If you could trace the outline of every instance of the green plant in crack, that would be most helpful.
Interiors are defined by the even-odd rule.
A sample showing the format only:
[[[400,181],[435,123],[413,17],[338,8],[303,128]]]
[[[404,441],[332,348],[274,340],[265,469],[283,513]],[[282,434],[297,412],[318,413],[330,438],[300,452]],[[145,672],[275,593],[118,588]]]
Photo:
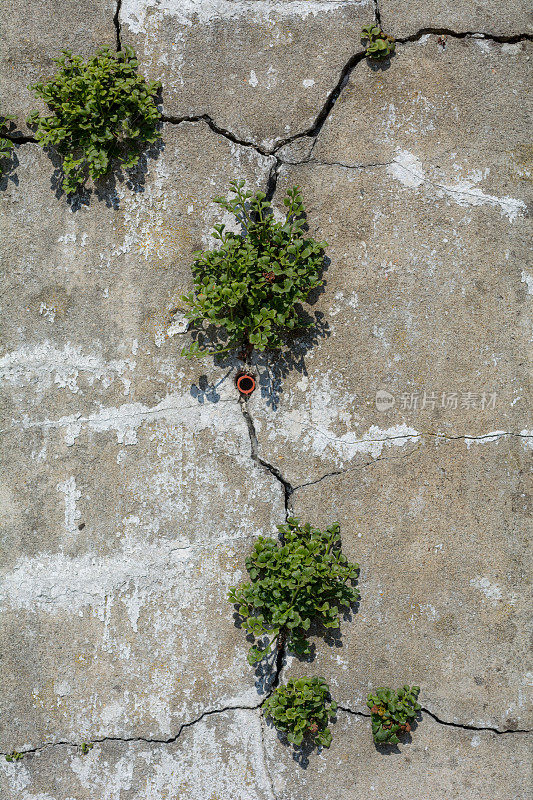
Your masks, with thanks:
[[[88,754],[93,748],[94,747],[93,743],[91,743],[83,742],[80,746],[80,752],[84,755]]]
[[[52,145],[63,157],[63,189],[69,195],[83,188],[88,177],[95,181],[110,171],[114,159],[128,168],[138,164],[142,147],[147,143],[153,143],[159,138],[157,127],[161,116],[156,104],[156,96],[161,86],[157,81],[146,81],[138,72],[138,63],[134,51],[127,46],[122,52],[115,52],[103,46],[88,61],[64,49],[61,57],[55,60],[60,70],[49,81],[37,83],[29,88],[48,105],[51,113],[43,116],[36,111],[28,119],[28,124],[36,128],[36,137],[43,146]]]
[[[10,158],[14,143],[4,135],[8,132],[9,123],[15,119],[12,115],[0,115],[0,178],[3,173],[2,165],[1,161]]]
[[[14,750],[9,754],[5,754],[5,758],[7,762],[17,762],[23,759],[23,753]]]
[[[286,732],[288,741],[295,746],[300,746],[306,737],[314,743],[326,747],[330,746],[332,735],[328,726],[331,719],[335,716],[337,705],[330,697],[329,686],[323,678],[319,677],[308,678],[290,679],[286,685],[278,686],[272,694],[264,703],[265,714],[270,717],[277,728]]]
[[[377,60],[385,59],[393,54],[395,50],[395,40],[392,36],[385,34],[379,26],[373,25],[367,25],[362,28],[361,37],[361,42],[367,41],[365,53],[366,57]]]
[[[400,734],[410,732],[412,723],[421,707],[416,701],[421,688],[417,686],[410,687],[406,685],[396,691],[389,688],[378,688],[375,694],[370,693],[367,698],[367,705],[371,711],[371,721],[373,737],[376,744],[398,744]]]
[[[183,348],[182,355],[191,358],[227,352],[240,345],[248,355],[253,348],[263,351],[268,348],[281,349],[289,332],[310,326],[298,312],[298,305],[305,301],[311,291],[322,284],[321,275],[326,243],[316,241],[304,233],[304,207],[298,187],[288,190],[284,199],[286,213],[283,221],[276,221],[264,191],[253,194],[245,189],[245,180],[230,181],[231,200],[216,196],[213,201],[232,214],[243,228],[243,234],[226,231],[224,224],[216,224],[212,235],[221,245],[216,249],[196,252],[193,266],[194,291],[180,298],[186,307],[185,314],[199,335],[188,348]],[[215,325],[218,344],[209,347],[205,344],[204,325]]]
[[[262,536],[255,542],[252,554],[245,560],[251,582],[230,588],[228,599],[235,604],[244,628],[260,642],[249,649],[248,660],[251,665],[256,664],[272,651],[275,641],[280,649],[285,643],[299,656],[311,655],[311,651],[307,636],[312,621],[316,620],[326,628],[339,628],[340,607],[348,608],[359,599],[359,593],[355,586],[359,570],[358,564],[349,562],[341,551],[341,543],[338,523],[334,523],[322,531],[307,524],[302,525],[297,518],[289,518],[285,524],[277,526],[283,541]]]

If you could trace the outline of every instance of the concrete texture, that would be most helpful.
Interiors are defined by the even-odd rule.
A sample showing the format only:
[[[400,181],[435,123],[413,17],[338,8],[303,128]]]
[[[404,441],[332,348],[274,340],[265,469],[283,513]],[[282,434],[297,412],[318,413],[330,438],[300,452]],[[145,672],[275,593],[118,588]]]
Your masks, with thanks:
[[[135,47],[146,75],[160,77],[165,84],[164,113],[178,118],[207,114],[221,127],[242,140],[250,141],[267,149],[313,126],[318,111],[339,80],[344,63],[354,54],[363,51],[360,39],[361,27],[373,18],[372,0],[223,0],[167,0],[156,4],[148,0],[123,0],[120,18],[124,42]]]
[[[445,33],[479,33],[502,37],[517,37],[527,32],[531,33],[533,28],[533,16],[530,4],[525,0],[482,0],[476,3],[469,0],[432,0],[422,3],[417,0],[379,0],[380,18],[384,30],[398,38],[405,38],[416,34],[423,29]]]
[[[405,41],[389,64],[371,65],[362,57],[360,26],[375,19],[374,3],[352,0],[206,0],[72,4],[39,2],[31,8],[9,1],[3,20],[2,111],[24,118],[34,104],[25,85],[50,74],[53,59],[65,45],[87,56],[99,44],[135,46],[145,73],[164,82],[161,139],[131,176],[119,174],[68,203],[60,188],[60,160],[26,139],[17,146],[0,184],[3,253],[1,378],[1,657],[0,752],[24,751],[19,763],[0,762],[0,796],[9,800],[378,800],[510,800],[528,798],[531,727],[528,585],[532,502],[530,393],[532,272],[528,252],[531,162],[528,138],[530,54],[526,13],[519,5],[379,1],[383,27]],[[214,244],[209,233],[222,214],[210,200],[242,176],[252,188],[268,190],[279,209],[287,186],[300,185],[312,234],[329,242],[324,288],[308,306],[316,325],[282,354],[251,357],[260,387],[244,404],[233,386],[238,360],[187,362],[179,352],[190,340],[178,298],[191,287],[192,253]],[[359,606],[330,641],[314,629],[315,658],[303,663],[284,652],[281,673],[274,665],[257,674],[246,663],[246,636],[235,625],[226,590],[245,577],[244,560],[256,536],[273,533],[289,512],[321,525],[340,520],[344,552],[361,566]],[[260,706],[275,681],[299,674],[324,675],[340,706],[330,751],[292,753],[264,718]],[[372,741],[365,697],[370,688],[420,684],[420,724],[399,748],[377,750]],[[95,744],[86,756],[78,748],[83,741]]]
[[[359,711],[366,711],[366,696],[373,687],[417,684],[424,687],[420,703],[446,722],[502,730],[531,728],[533,712],[524,666],[528,661],[528,609],[532,560],[528,542],[532,513],[526,504],[532,487],[528,473],[531,458],[521,437],[509,437],[467,448],[463,441],[424,441],[409,452],[387,453],[366,466],[335,475],[295,491],[290,502],[295,515],[307,516],[312,507],[317,524],[340,521],[344,553],[361,566],[359,588],[362,595],[358,610],[342,623],[340,640],[327,642],[315,635],[316,655],[313,665],[292,661],[287,673],[308,671],[325,676],[338,703]]]
[[[112,0],[36,0],[29,5],[21,0],[3,0],[0,24],[0,95],[2,99],[0,113],[16,115],[18,132],[27,134],[26,118],[34,110],[46,110],[46,106],[34,98],[29,86],[53,75],[57,71],[52,59],[60,57],[62,49],[70,49],[75,53],[88,57],[98,47],[106,45],[112,49],[116,48],[116,34],[113,23],[116,5]]]

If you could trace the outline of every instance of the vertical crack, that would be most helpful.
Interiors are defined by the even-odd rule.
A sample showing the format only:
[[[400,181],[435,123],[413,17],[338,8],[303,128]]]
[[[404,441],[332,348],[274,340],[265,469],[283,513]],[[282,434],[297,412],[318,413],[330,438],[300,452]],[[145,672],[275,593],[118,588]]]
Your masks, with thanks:
[[[252,460],[264,470],[273,475],[283,488],[284,495],[285,521],[291,516],[290,504],[290,499],[294,491],[294,487],[285,479],[278,468],[260,458],[258,450],[258,441],[254,423],[246,404],[246,400],[242,397],[239,398],[242,412],[247,425],[250,440]],[[276,645],[276,656],[273,665],[274,672],[271,687],[270,694],[276,689],[280,682],[281,674],[286,657],[286,640],[287,636],[286,631],[282,631],[278,637]]]
[[[280,170],[282,166],[282,162],[280,158],[274,155],[275,162],[271,168],[268,179],[267,183],[266,198],[269,202],[272,202],[274,196],[277,188],[277,183],[279,175]]]
[[[115,13],[113,19],[113,23],[115,28],[116,34],[116,48],[118,52],[122,51],[121,33],[120,12],[121,12],[122,0],[117,0],[117,5]]]
[[[272,800],[277,800],[277,796],[275,791],[273,779],[270,773],[268,765],[268,760],[265,739],[264,732],[265,734],[265,722],[264,715],[260,713],[260,725],[261,743],[263,755],[264,769],[267,779],[269,786],[271,792]]]
[[[239,400],[242,412],[247,425],[250,440],[251,450],[251,457],[253,461],[276,478],[283,488],[284,496],[285,516],[287,520],[291,513],[289,507],[291,495],[293,494],[294,488],[283,476],[278,468],[260,458],[258,450],[258,440],[254,424],[251,416],[247,408],[245,399],[240,396]]]
[[[376,24],[381,27],[381,20],[379,4],[379,0],[374,0],[375,6],[375,12]]]

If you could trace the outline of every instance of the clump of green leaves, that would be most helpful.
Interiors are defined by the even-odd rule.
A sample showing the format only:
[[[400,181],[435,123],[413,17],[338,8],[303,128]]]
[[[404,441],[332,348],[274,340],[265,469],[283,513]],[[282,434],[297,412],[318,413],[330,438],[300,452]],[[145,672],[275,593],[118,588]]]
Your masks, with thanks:
[[[80,750],[83,755],[85,755],[89,753],[93,748],[93,743],[89,743],[83,742],[80,746]]]
[[[334,718],[337,708],[335,701],[328,702],[330,698],[329,686],[323,678],[319,677],[291,679],[285,685],[277,687],[264,704],[265,714],[271,718],[277,728],[286,732],[288,741],[295,746],[301,746],[305,737],[317,744],[326,747],[330,746],[332,735],[328,725],[330,719]]]
[[[362,28],[361,39],[362,43],[367,42],[366,46],[365,55],[369,58],[376,60],[384,59],[392,55],[395,50],[395,40],[392,36],[385,34],[379,26],[373,25],[367,25]]]
[[[335,523],[322,531],[307,524],[301,525],[297,518],[289,518],[286,524],[276,526],[282,538],[282,543],[273,538],[260,537],[255,543],[252,554],[245,561],[252,582],[232,587],[227,598],[237,606],[238,614],[242,617],[244,628],[258,640],[268,635],[270,641],[252,645],[248,654],[249,664],[254,665],[271,652],[275,641],[280,646],[286,642],[296,655],[309,655],[311,651],[306,635],[314,618],[326,628],[339,628],[340,607],[348,607],[359,599],[359,593],[355,586],[359,569],[358,564],[349,562],[341,551],[339,524]]]
[[[28,118],[28,124],[36,127],[36,137],[43,146],[51,145],[64,156],[63,167],[64,174],[63,187],[67,194],[74,193],[83,187],[88,177],[94,180],[101,178],[111,169],[113,158],[128,168],[138,164],[142,145],[158,140],[157,126],[161,116],[154,99],[162,84],[147,81],[137,72],[138,64],[134,51],[127,46],[121,53],[102,46],[86,63],[82,57],[73,55],[70,50],[64,50],[61,57],[55,60],[59,67],[57,74],[48,81],[37,83],[29,88],[50,107],[51,114],[42,116],[36,111]]]
[[[375,694],[369,694],[367,698],[367,705],[371,711],[371,721],[373,737],[376,744],[398,744],[400,734],[410,732],[412,723],[421,707],[416,701],[421,688],[417,686],[410,687],[406,685],[396,691],[386,688],[378,688]]]
[[[4,134],[8,132],[9,123],[16,118],[9,115],[0,115],[0,177],[3,173],[1,161],[10,157],[14,145],[12,141],[5,136]]]
[[[5,757],[6,761],[11,762],[17,762],[23,759],[23,753],[13,750],[10,754],[6,754]]]
[[[297,304],[304,302],[311,291],[323,283],[320,277],[326,245],[305,235],[302,198],[297,187],[288,190],[284,202],[286,213],[284,221],[275,221],[264,191],[253,194],[245,189],[245,180],[230,181],[231,200],[216,196],[213,201],[234,215],[243,228],[242,235],[227,231],[224,224],[215,224],[212,236],[221,244],[218,249],[196,252],[193,265],[194,291],[180,298],[187,308],[185,314],[200,333],[204,323],[219,327],[218,335],[222,340],[221,347],[205,348],[202,333],[189,347],[182,350],[182,355],[190,358],[226,352],[240,345],[249,353],[253,349],[282,348],[287,332],[309,326],[298,313]]]

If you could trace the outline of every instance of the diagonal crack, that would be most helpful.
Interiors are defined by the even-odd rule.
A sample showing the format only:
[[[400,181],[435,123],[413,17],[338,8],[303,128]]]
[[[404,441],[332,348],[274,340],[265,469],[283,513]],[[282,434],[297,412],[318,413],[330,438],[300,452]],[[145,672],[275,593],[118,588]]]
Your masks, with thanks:
[[[114,736],[106,736],[91,738],[90,742],[94,744],[100,744],[108,742],[120,742],[125,743],[144,742],[150,744],[173,744],[178,740],[185,729],[192,727],[207,717],[218,715],[237,710],[254,711],[260,709],[272,692],[268,692],[262,699],[260,703],[251,706],[239,705],[231,705],[223,708],[207,710],[203,712],[197,717],[192,720],[181,724],[176,734],[167,738],[135,736],[128,737]],[[37,753],[47,749],[63,746],[78,747],[81,742],[71,742],[64,740],[54,742],[48,742],[36,747],[18,751],[24,755]],[[0,752],[0,756],[4,756],[10,753]]]

